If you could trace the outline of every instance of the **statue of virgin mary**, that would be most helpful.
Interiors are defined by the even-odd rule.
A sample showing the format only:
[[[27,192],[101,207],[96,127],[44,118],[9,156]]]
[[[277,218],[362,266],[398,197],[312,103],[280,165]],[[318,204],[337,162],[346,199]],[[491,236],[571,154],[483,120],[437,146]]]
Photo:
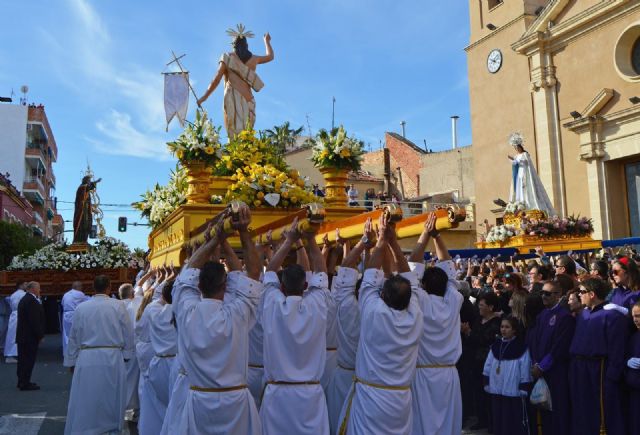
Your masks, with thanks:
[[[553,216],[556,214],[543,185],[537,173],[529,154],[524,148],[524,141],[522,136],[518,133],[513,133],[509,139],[509,143],[513,146],[516,151],[516,156],[507,156],[512,162],[512,179],[510,197],[510,202],[523,202],[526,206],[526,210],[540,210],[545,212],[549,216]]]

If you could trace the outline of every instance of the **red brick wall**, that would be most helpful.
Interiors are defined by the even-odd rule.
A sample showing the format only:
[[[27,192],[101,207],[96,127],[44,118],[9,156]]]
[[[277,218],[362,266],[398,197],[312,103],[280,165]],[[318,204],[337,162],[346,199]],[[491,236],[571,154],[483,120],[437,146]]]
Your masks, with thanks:
[[[402,174],[402,183],[404,187],[404,195],[405,199],[416,197],[420,195],[419,188],[419,175],[422,161],[421,157],[424,153],[419,152],[410,145],[388,133],[385,136],[386,147],[390,150],[392,174],[398,175],[397,167],[399,167]],[[402,190],[398,179],[398,191]]]

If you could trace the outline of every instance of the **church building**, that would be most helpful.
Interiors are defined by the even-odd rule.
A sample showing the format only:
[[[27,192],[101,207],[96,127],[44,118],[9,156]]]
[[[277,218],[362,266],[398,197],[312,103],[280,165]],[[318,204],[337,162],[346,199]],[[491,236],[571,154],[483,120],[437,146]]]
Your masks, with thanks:
[[[486,219],[494,223],[497,213],[493,200],[499,198],[508,201],[511,176],[511,163],[506,156],[515,154],[507,142],[511,132],[520,132],[558,216],[579,215],[592,217],[595,226],[594,238],[609,239],[640,235],[640,0],[470,0],[470,45],[466,47],[470,90],[476,206],[476,224],[481,224]]]

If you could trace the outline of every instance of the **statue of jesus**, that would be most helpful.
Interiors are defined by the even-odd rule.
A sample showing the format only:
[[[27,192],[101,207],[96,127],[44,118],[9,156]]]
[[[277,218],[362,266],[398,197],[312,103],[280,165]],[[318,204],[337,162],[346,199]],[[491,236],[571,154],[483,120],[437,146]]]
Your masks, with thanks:
[[[274,54],[270,43],[271,38],[268,32],[264,36],[264,42],[266,50],[266,56],[255,56],[249,51],[247,39],[254,36],[252,32],[246,31],[243,25],[239,23],[236,30],[230,29],[226,32],[233,37],[233,52],[222,54],[219,63],[219,68],[205,93],[198,101],[199,106],[210,96],[224,76],[224,120],[229,140],[248,127],[253,128],[255,121],[255,100],[251,90],[258,92],[265,86],[255,71],[258,64],[268,63],[274,59]]]

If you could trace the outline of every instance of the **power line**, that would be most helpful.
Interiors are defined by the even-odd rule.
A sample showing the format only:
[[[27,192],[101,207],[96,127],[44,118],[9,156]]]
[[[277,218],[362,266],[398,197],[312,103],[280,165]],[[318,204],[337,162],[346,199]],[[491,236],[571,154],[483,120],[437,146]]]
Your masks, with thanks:
[[[113,207],[125,207],[131,209],[135,209],[130,205],[132,204],[114,204],[100,203],[100,206]],[[60,203],[71,204],[75,204],[75,201],[67,201],[59,200],[56,202]]]

